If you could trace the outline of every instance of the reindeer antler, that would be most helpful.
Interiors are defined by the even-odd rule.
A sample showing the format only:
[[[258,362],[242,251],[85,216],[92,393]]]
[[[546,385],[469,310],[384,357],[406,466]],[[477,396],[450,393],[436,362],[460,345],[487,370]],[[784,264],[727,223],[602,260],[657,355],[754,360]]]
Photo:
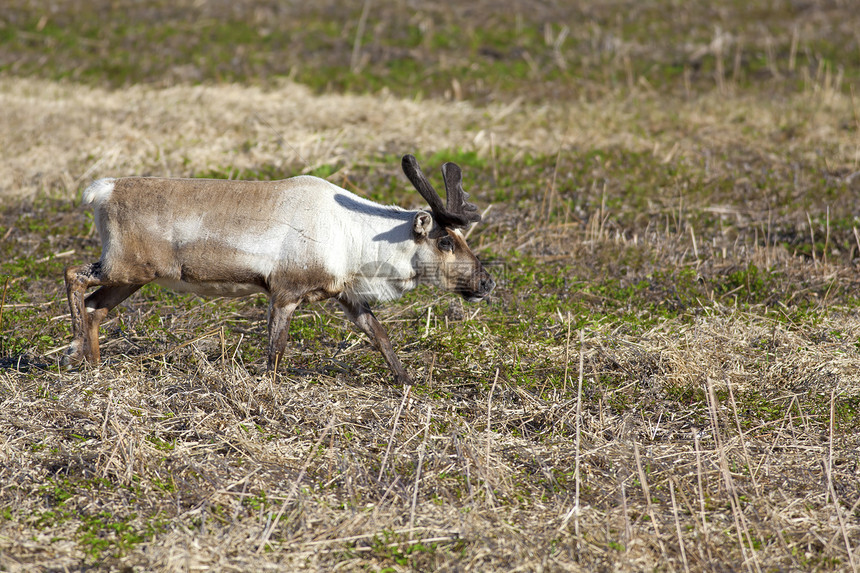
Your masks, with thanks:
[[[451,162],[445,163],[442,167],[442,172],[445,184],[447,206],[443,206],[441,198],[421,170],[414,156],[407,154],[402,158],[402,168],[408,179],[428,203],[438,224],[444,227],[463,228],[474,222],[481,221],[481,216],[476,206],[466,201],[469,196],[462,188],[462,173],[459,166]]]
[[[449,212],[456,213],[464,217],[470,222],[480,222],[481,216],[476,205],[465,201],[469,198],[469,194],[465,192],[462,186],[462,175],[461,168],[455,163],[449,162],[442,165],[441,169],[445,183],[447,208]]]

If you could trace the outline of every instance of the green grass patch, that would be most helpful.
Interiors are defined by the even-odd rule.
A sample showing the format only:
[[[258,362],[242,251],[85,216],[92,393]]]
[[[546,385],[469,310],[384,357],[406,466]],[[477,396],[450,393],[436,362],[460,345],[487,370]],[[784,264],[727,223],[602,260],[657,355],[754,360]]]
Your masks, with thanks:
[[[847,91],[860,70],[860,51],[854,31],[858,17],[846,6],[815,7],[816,15],[842,25],[812,27],[804,25],[808,17],[802,9],[758,1],[715,12],[707,5],[660,2],[620,13],[610,7],[575,1],[534,10],[513,2],[509,9],[480,11],[465,16],[455,3],[441,10],[414,10],[404,5],[371,8],[362,19],[362,5],[343,5],[334,10],[314,5],[275,9],[260,1],[231,9],[214,5],[174,6],[159,1],[52,5],[14,1],[6,8],[0,28],[0,70],[8,73],[87,82],[118,87],[136,83],[197,82],[239,82],[273,86],[279,77],[290,76],[318,90],[376,92],[384,89],[400,95],[479,99],[520,96],[538,101],[550,97],[586,95],[598,96],[607,90],[646,89],[675,94],[730,89],[760,93],[833,88]]]

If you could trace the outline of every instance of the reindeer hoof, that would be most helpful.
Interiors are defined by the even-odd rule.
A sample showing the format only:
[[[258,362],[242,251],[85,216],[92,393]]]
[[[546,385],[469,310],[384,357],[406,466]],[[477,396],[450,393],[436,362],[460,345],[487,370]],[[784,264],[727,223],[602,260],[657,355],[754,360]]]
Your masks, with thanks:
[[[414,384],[413,380],[409,376],[405,374],[396,374],[394,377],[394,382],[395,386],[410,386]]]
[[[67,369],[73,368],[81,364],[84,360],[84,354],[80,343],[73,342],[66,351],[60,362],[61,366]]]

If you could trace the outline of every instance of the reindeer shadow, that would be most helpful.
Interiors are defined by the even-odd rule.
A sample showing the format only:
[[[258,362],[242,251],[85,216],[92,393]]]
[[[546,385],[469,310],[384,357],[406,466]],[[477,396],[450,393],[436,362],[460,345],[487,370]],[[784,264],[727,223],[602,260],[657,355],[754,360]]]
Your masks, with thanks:
[[[14,356],[0,358],[0,371],[6,371],[29,372],[36,370],[49,371],[52,367],[56,367],[56,363],[44,362],[44,357],[35,357],[24,354],[12,355]]]

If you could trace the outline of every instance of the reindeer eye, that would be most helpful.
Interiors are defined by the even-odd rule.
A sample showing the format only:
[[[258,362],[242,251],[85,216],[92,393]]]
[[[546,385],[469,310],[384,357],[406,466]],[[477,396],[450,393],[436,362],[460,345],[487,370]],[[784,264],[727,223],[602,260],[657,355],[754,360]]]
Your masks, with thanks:
[[[454,243],[450,236],[445,236],[440,239],[437,244],[439,249],[444,251],[453,252],[454,248]]]

